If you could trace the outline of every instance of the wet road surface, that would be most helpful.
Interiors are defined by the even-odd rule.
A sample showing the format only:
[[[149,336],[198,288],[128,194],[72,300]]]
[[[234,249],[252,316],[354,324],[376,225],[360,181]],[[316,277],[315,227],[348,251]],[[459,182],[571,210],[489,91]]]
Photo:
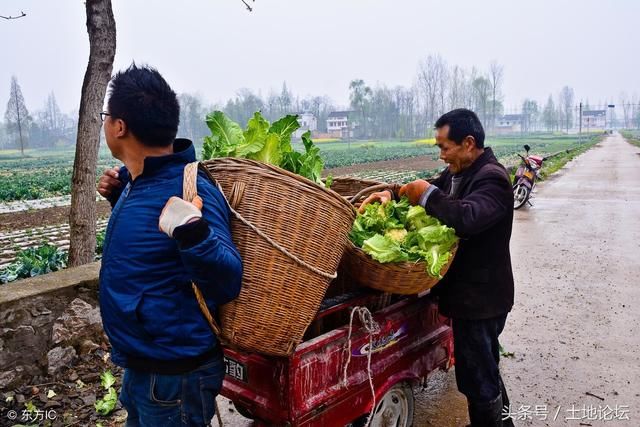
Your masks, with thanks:
[[[532,207],[526,207],[516,212],[511,246],[516,287],[516,302],[501,338],[501,344],[515,357],[502,359],[501,367],[512,403],[512,412],[523,419],[515,421],[517,426],[604,425],[615,427],[640,426],[640,247],[640,149],[629,144],[616,134],[577,158],[536,189]],[[426,390],[416,392],[415,426],[463,427],[468,421],[464,396],[457,392],[453,371],[433,373]],[[233,412],[227,399],[219,398],[225,426],[250,426],[254,424]],[[629,418],[604,421],[606,417]]]

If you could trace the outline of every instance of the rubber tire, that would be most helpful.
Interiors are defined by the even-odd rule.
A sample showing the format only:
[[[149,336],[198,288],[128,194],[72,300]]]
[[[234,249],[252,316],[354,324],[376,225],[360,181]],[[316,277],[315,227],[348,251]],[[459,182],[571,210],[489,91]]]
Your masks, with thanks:
[[[408,383],[402,382],[395,385],[389,389],[376,405],[374,412],[374,414],[381,410],[381,405],[385,402],[385,398],[391,398],[400,396],[405,398],[407,403],[406,412],[406,419],[405,423],[397,427],[410,427],[413,425],[415,402],[414,394],[412,386]],[[355,427],[361,427],[365,426],[368,414],[365,414],[353,423],[351,424]],[[377,422],[375,414],[370,424],[370,427],[379,427],[382,425]]]
[[[530,189],[525,185],[521,184],[517,184],[513,187],[514,201],[514,210],[518,210],[519,209],[526,204],[529,199],[530,195]],[[524,197],[519,201],[517,201],[516,196],[520,191],[524,191]]]
[[[249,412],[246,408],[241,405],[239,405],[234,402],[234,407],[237,412],[244,417],[251,420],[255,420],[255,416]]]

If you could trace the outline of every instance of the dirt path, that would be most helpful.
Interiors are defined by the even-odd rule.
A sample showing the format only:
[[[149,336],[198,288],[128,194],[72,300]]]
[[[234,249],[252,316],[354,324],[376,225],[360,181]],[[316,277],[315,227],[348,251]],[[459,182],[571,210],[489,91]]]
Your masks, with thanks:
[[[10,232],[29,228],[56,225],[67,224],[69,215],[70,206],[60,206],[43,208],[4,213],[0,213],[0,232]],[[106,218],[110,215],[111,208],[108,202],[103,199],[97,203],[97,210],[98,218]]]

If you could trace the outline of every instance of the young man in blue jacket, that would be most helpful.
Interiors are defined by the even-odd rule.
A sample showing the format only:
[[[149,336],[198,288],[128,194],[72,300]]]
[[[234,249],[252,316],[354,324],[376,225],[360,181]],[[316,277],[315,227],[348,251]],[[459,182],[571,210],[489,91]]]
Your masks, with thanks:
[[[211,311],[237,297],[240,290],[242,267],[240,256],[231,239],[228,208],[222,195],[204,175],[199,175],[197,181],[198,198],[192,202],[181,199],[184,166],[196,160],[194,146],[190,141],[176,138],[179,121],[179,105],[175,93],[155,69],[134,65],[116,74],[110,84],[106,111],[102,113],[106,142],[114,157],[123,162],[125,167],[106,170],[98,185],[98,192],[112,203],[112,212],[106,232],[100,277],[100,305],[104,328],[110,340],[113,362],[125,368],[120,400],[128,412],[127,426],[206,426],[214,415],[214,400],[221,388],[224,372],[222,351],[199,307],[191,286],[192,280],[200,288]]]
[[[455,230],[460,239],[457,253],[446,275],[432,291],[439,296],[440,311],[452,319],[454,340],[455,370],[458,388],[467,398],[471,427],[513,427],[513,421],[505,415],[509,408],[509,399],[499,371],[499,338],[514,302],[514,284],[509,246],[513,219],[513,195],[509,175],[490,149],[484,146],[485,133],[480,120],[474,112],[467,109],[456,109],[445,114],[435,122],[436,137],[441,159],[448,164],[447,168],[433,183],[418,179],[399,188],[398,196],[406,196],[411,204],[423,206],[427,212]],[[395,196],[388,191],[372,194],[363,204],[379,201],[385,203]]]

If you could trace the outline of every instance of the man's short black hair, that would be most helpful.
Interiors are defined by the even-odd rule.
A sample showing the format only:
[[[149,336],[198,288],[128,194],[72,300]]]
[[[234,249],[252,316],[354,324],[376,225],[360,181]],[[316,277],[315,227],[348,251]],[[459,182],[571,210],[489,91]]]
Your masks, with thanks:
[[[111,117],[121,119],[127,124],[128,128],[145,146],[167,146],[173,142],[177,133],[179,122],[180,109],[176,94],[157,70],[147,66],[137,67],[135,63],[125,70],[118,72],[112,79],[110,83],[110,95],[108,101],[108,109]]]
[[[438,119],[435,124],[435,128],[441,128],[449,124],[448,138],[457,144],[460,145],[467,136],[473,136],[475,140],[477,148],[484,148],[485,133],[481,122],[475,112],[468,109],[460,108],[447,112]]]

